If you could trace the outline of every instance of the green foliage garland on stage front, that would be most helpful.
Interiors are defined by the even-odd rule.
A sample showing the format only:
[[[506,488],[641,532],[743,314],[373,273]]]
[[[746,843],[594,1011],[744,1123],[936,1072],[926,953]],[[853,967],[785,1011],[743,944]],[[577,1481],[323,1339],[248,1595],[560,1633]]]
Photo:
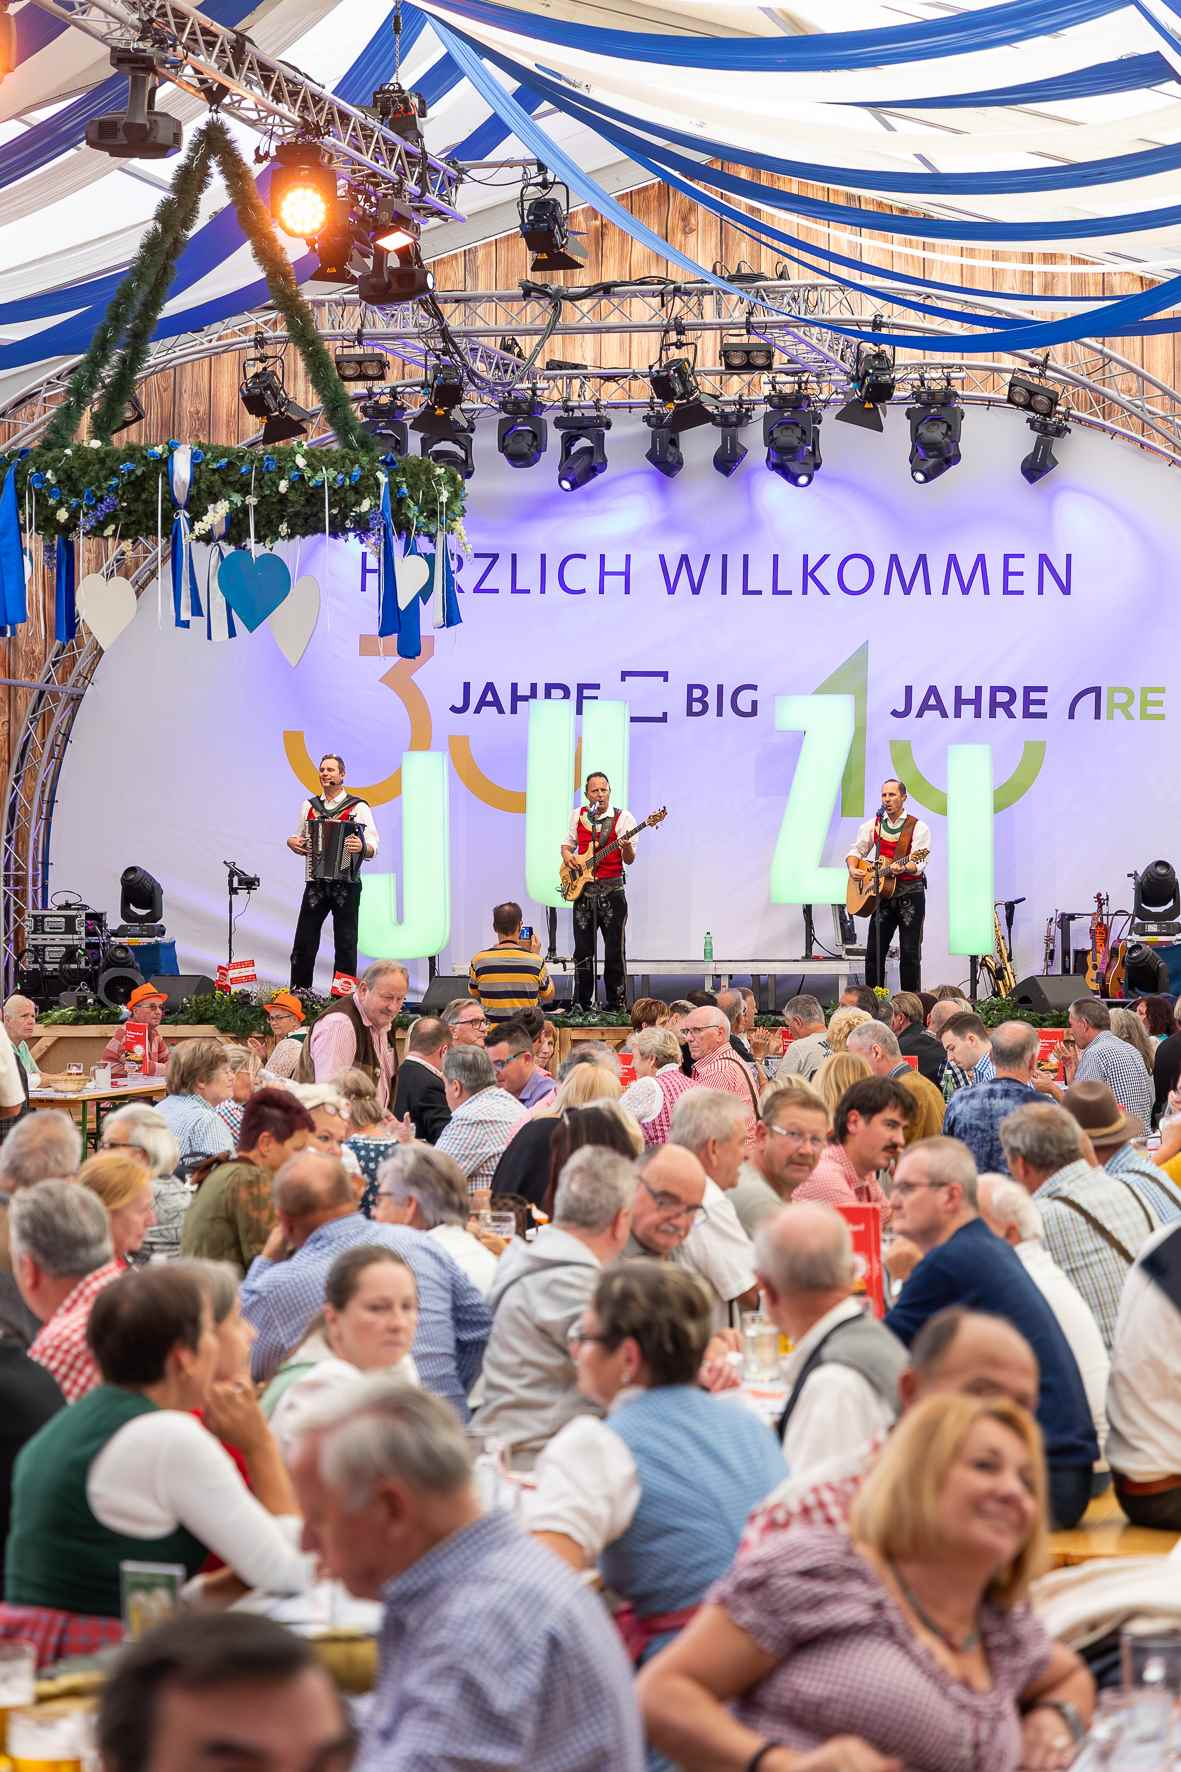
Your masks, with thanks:
[[[32,493],[35,531],[47,540],[85,536],[153,541],[172,520],[166,468],[178,440],[119,447],[110,441],[139,379],[183,247],[192,231],[215,163],[220,168],[241,224],[338,442],[334,449],[301,442],[270,448],[193,444],[189,509],[195,541],[217,532],[230,544],[244,544],[252,532],[259,543],[325,533],[377,538],[381,473],[389,480],[393,525],[400,534],[436,534],[442,509],[447,530],[461,528],[465,485],[458,474],[424,459],[384,457],[359,421],[318,331],[252,176],[221,120],[213,117],[197,132],[162,203],[38,447],[11,462],[0,453],[0,468],[14,465],[21,504]],[[98,393],[89,440],[74,441],[79,422]]]

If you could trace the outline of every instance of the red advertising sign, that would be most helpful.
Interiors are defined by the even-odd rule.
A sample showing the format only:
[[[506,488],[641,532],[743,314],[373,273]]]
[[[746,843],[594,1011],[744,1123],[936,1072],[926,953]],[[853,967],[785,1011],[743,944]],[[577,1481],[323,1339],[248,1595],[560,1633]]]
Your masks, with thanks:
[[[836,1208],[849,1224],[858,1271],[854,1294],[867,1297],[875,1315],[880,1319],[885,1313],[885,1298],[882,1253],[882,1207],[876,1204],[858,1203],[850,1205],[841,1205]]]
[[[620,1068],[619,1072],[620,1082],[624,1089],[636,1080],[635,1065],[635,1059],[633,1054],[627,1051],[620,1051],[618,1055]]]
[[[1052,1073],[1057,1080],[1064,1081],[1061,1065],[1053,1058],[1054,1051],[1067,1036],[1067,1028],[1039,1028],[1037,1031],[1039,1040],[1038,1059],[1038,1068],[1051,1075],[1050,1066],[1054,1067]]]

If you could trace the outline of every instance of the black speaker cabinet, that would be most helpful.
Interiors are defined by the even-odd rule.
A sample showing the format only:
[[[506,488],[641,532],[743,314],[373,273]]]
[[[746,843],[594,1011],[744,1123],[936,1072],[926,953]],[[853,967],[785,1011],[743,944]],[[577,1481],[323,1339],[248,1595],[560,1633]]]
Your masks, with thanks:
[[[195,995],[214,995],[215,987],[214,980],[204,975],[155,975],[150,980],[151,985],[166,996],[168,1000],[165,1013],[180,1007]]]
[[[420,1013],[425,1016],[440,1016],[448,1003],[457,998],[469,998],[467,975],[447,975],[437,974],[427,985],[420,1007]]]
[[[1014,1002],[1041,1013],[1062,1012],[1064,1018],[1070,1003],[1090,994],[1075,975],[1031,975],[1019,981],[1013,993]]]

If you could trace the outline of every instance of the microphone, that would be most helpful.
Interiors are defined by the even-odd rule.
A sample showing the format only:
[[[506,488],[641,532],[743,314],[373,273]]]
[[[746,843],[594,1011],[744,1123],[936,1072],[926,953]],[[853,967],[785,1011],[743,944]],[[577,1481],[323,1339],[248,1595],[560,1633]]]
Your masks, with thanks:
[[[884,802],[878,807],[877,818],[883,818],[887,816],[887,809]]]

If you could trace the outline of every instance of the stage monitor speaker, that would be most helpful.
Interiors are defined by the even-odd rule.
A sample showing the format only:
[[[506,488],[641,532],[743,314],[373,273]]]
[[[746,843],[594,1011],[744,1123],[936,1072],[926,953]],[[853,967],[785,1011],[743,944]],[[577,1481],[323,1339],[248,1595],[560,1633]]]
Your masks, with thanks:
[[[1071,1003],[1090,994],[1075,975],[1031,975],[1019,981],[1012,994],[1014,1003],[1041,1013],[1065,1012]]]
[[[469,996],[467,975],[447,975],[437,974],[429,983],[420,1005],[420,1015],[440,1016],[448,1003],[458,997],[465,998]]]
[[[205,975],[154,975],[148,982],[167,997],[166,1015],[170,1010],[182,1007],[191,997],[215,994],[215,985],[213,979]]]

